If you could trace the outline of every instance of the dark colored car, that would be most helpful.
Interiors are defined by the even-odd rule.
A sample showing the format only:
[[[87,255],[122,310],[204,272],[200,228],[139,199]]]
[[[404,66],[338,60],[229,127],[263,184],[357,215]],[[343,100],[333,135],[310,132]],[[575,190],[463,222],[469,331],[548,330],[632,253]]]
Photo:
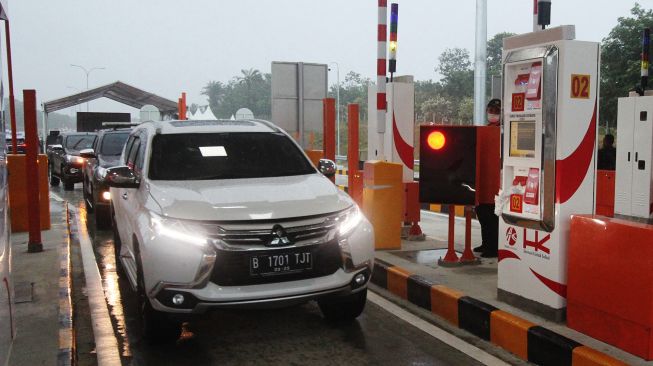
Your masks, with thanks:
[[[20,131],[16,133],[17,145],[17,152],[13,152],[12,136],[11,131],[6,132],[6,149],[9,154],[26,154],[26,148],[25,137],[24,132],[20,132]]]
[[[109,191],[109,187],[105,181],[106,169],[118,165],[122,151],[129,135],[131,128],[122,129],[100,130],[98,135],[91,149],[85,149],[80,152],[81,156],[86,159],[86,163],[83,169],[83,191],[85,203],[88,212],[95,212],[96,227],[100,228],[105,228],[109,227],[111,222],[109,214],[111,197]]]
[[[51,186],[58,186],[61,181],[65,190],[73,190],[75,183],[82,182],[83,177],[82,170],[85,160],[80,155],[80,151],[92,147],[97,137],[97,133],[63,133],[57,137],[52,145],[48,146],[47,151],[49,166],[49,180]]]

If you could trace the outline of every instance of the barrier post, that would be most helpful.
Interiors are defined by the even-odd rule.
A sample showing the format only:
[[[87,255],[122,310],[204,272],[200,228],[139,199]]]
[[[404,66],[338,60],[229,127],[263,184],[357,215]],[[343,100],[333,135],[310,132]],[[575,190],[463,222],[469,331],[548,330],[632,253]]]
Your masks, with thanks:
[[[350,191],[355,190],[354,185],[354,176],[358,173],[359,167],[358,168],[359,150],[359,104],[348,104],[348,152],[347,156],[348,166],[348,187],[350,192],[350,196],[353,196]]]
[[[472,216],[471,218],[472,210],[471,206],[464,206],[465,220],[465,245],[463,253],[460,258],[460,262],[464,264],[476,264],[480,263],[479,259],[475,257],[472,251],[471,246],[471,226]]]
[[[448,246],[446,255],[438,260],[438,264],[445,267],[450,266],[455,266],[459,264],[459,260],[454,248],[455,230],[455,205],[448,205]]]
[[[335,119],[336,113],[335,98],[323,98],[323,144],[324,158],[335,161]],[[332,182],[335,182],[335,176],[330,178]]]
[[[23,90],[24,116],[24,124],[26,143],[26,182],[34,182],[26,185],[28,209],[28,227],[29,231],[28,248],[28,253],[43,252],[43,245],[41,239],[41,228],[39,208],[39,195],[38,152],[39,145],[38,140],[36,109],[36,94],[35,90]]]
[[[374,228],[375,249],[401,249],[401,231],[403,199],[403,191],[402,176],[403,168],[401,164],[379,161],[366,161],[364,167],[363,212]]]
[[[186,93],[184,92],[182,92],[181,103],[181,108],[180,119],[182,120],[186,120],[186,113],[187,109],[186,102]]]

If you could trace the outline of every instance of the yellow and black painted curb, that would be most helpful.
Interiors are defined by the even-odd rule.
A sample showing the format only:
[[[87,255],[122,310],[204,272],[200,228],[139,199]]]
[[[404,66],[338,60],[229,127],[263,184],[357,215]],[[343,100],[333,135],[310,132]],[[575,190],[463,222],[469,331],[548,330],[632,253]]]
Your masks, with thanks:
[[[459,291],[432,282],[418,275],[414,275],[402,268],[376,259],[371,282],[376,285],[420,307],[430,311],[455,326],[509,351],[522,359],[538,365],[562,366],[566,365],[581,366],[623,366],[627,364],[536,324],[501,310],[491,305],[468,296]]]
[[[57,366],[69,366],[75,364],[75,342],[73,322],[72,290],[72,280],[70,250],[70,232],[66,229],[62,244],[59,248],[59,261],[60,265],[59,278],[59,311],[58,315],[59,329],[59,347],[57,357]],[[64,204],[66,216],[64,224],[69,228],[69,212],[66,204]]]

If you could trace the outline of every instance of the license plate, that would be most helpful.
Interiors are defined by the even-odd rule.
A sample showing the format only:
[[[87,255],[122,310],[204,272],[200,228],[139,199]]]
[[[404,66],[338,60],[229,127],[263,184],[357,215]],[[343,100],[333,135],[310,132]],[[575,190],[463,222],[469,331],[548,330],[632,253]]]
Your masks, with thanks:
[[[254,256],[250,257],[250,275],[272,275],[294,273],[304,271],[312,268],[312,259],[311,252],[307,251],[302,252],[290,252],[275,254],[267,254]]]

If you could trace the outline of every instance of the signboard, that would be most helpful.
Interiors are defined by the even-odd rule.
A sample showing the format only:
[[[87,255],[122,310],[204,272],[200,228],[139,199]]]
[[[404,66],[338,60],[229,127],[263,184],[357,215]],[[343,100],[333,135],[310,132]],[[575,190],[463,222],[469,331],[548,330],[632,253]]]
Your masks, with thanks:
[[[322,133],[323,125],[323,99],[327,97],[328,79],[328,68],[326,64],[321,64],[297,62],[272,62],[271,96],[272,122],[297,138],[301,145],[305,147],[311,132],[317,132]]]

